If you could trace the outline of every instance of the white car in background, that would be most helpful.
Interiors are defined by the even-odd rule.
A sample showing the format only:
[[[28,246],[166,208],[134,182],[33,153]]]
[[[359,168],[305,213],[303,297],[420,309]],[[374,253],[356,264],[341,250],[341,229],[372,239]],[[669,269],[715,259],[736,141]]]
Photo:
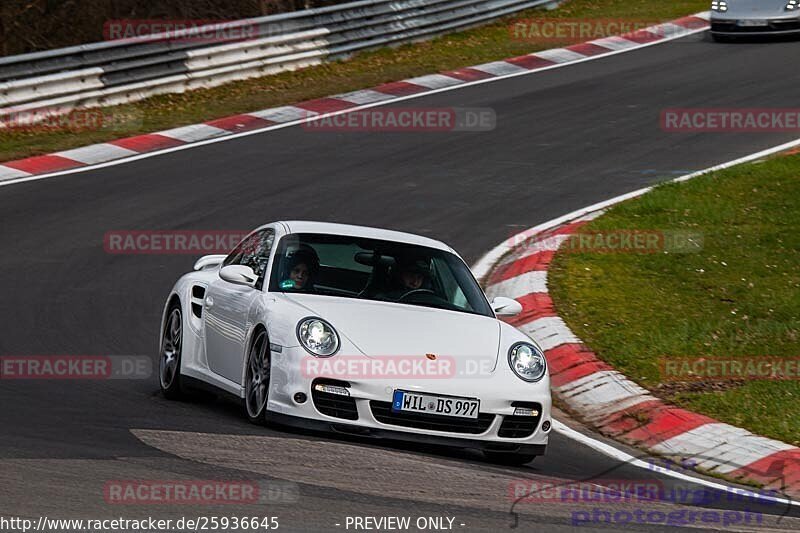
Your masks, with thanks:
[[[740,36],[791,35],[800,35],[800,0],[712,0],[710,23],[712,36],[715,40],[722,41]]]
[[[293,221],[267,224],[255,230],[228,255],[205,256],[197,261],[194,271],[180,278],[167,298],[161,327],[160,384],[166,398],[178,397],[185,386],[209,386],[243,400],[247,417],[253,422],[270,421],[307,428],[481,449],[491,460],[521,465],[544,453],[551,425],[551,397],[547,363],[540,347],[520,331],[496,318],[521,312],[517,301],[498,296],[490,304],[465,263],[451,247],[429,238],[394,231],[329,223]]]

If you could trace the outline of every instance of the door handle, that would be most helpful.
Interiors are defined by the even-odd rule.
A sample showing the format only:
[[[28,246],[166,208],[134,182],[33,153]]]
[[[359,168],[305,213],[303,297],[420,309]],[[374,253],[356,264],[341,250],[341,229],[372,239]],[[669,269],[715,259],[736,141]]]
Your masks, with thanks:
[[[214,301],[212,297],[210,296],[206,298],[206,307],[209,308],[213,306],[214,305]]]

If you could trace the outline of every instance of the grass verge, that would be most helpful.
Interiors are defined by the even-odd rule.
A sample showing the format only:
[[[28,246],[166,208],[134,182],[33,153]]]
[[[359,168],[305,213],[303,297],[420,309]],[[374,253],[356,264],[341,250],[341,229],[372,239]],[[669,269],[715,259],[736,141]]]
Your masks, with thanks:
[[[739,166],[683,183],[662,185],[643,197],[620,204],[581,230],[606,235],[621,231],[689,232],[701,236],[702,246],[694,253],[563,253],[557,254],[548,278],[556,307],[571,329],[601,357],[630,378],[676,404],[760,434],[800,446],[800,384],[797,380],[673,381],[664,377],[658,359],[685,357],[776,357],[783,361],[800,360],[800,154]]]
[[[136,103],[104,108],[103,127],[49,128],[45,131],[26,131],[15,129],[0,133],[0,161],[7,161],[170,128],[364,88],[401,79],[493,61],[586,40],[582,39],[546,40],[531,38],[515,39],[510,28],[512,24],[532,18],[560,18],[585,20],[610,19],[653,23],[676,18],[701,11],[708,7],[706,0],[570,0],[553,11],[529,10],[478,28],[448,35],[430,41],[358,54],[351,59],[265,77],[236,82],[211,89],[197,90],[185,93],[156,96]]]

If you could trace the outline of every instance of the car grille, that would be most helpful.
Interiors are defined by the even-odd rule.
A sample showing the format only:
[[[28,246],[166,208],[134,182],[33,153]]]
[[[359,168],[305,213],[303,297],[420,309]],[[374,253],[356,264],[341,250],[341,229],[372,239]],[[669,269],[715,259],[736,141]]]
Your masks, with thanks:
[[[538,426],[541,419],[542,408],[541,404],[533,402],[513,402],[512,407],[522,407],[536,410],[539,414],[536,416],[515,416],[511,415],[505,416],[498,432],[498,436],[504,438],[524,438],[532,435]]]
[[[771,22],[770,26],[775,29],[781,31],[800,30],[800,20],[792,20],[788,21],[775,21]]]
[[[789,31],[800,30],[800,20],[790,20],[782,21],[774,20],[769,22],[766,26],[739,26],[736,21],[728,22],[713,21],[711,24],[711,32],[733,32],[746,34],[749,33],[761,33],[771,31]]]
[[[315,408],[321,413],[328,416],[350,420],[356,420],[359,418],[355,399],[349,396],[338,395],[315,390],[312,385],[312,398]],[[324,380],[325,383],[342,386],[343,382],[338,382],[331,380]],[[322,380],[318,380],[313,383],[322,382]],[[349,386],[348,383],[343,385]]]
[[[479,413],[478,419],[473,419],[408,412],[393,412],[391,402],[370,401],[370,406],[373,415],[377,421],[384,424],[436,431],[458,433],[477,434],[484,433],[491,425],[496,415],[485,413]]]

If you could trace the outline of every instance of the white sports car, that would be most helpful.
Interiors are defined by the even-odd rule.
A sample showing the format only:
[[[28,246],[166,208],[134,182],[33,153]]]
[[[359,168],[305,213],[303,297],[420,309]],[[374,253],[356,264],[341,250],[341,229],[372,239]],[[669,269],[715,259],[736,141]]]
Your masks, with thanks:
[[[160,385],[165,397],[178,398],[185,387],[200,386],[228,392],[244,404],[248,419],[361,435],[429,442],[482,450],[491,460],[521,465],[544,453],[551,425],[551,398],[547,363],[540,347],[517,329],[499,320],[497,316],[513,316],[523,309],[514,299],[496,297],[490,304],[464,261],[447,245],[425,237],[380,229],[327,223],[292,221],[263,225],[243,240],[229,255],[204,256],[195,263],[194,271],[180,278],[168,296],[161,325]]]

